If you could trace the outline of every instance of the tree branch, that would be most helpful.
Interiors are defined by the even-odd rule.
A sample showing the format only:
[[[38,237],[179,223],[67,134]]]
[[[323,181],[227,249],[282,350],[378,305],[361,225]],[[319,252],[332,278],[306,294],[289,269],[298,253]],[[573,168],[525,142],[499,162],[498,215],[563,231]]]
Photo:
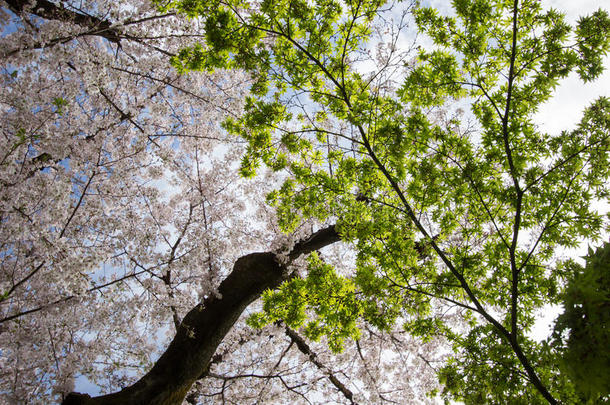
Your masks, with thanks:
[[[120,34],[116,29],[111,27],[111,23],[107,20],[103,20],[93,16],[80,13],[59,6],[47,0],[37,0],[31,8],[27,8],[27,11],[42,18],[50,20],[56,20],[73,23],[91,31],[91,34],[102,36],[111,42],[119,44],[120,40]],[[12,11],[19,15],[25,11],[30,2],[26,0],[5,0]]]
[[[235,263],[232,271],[219,286],[219,296],[212,295],[196,306],[184,317],[172,342],[150,371],[133,385],[115,393],[92,398],[88,394],[71,393],[63,401],[62,405],[107,405],[120,404],[147,405],[161,405],[180,404],[194,382],[206,371],[218,346],[248,305],[260,296],[265,289],[278,287],[289,276],[285,268],[300,255],[309,253],[340,240],[334,225],[318,231],[305,240],[298,242],[288,255],[288,263],[283,265],[278,263],[275,253],[269,252],[252,253],[239,258]]]
[[[350,404],[356,404],[353,399],[353,393],[323,364],[319,360],[315,352],[313,352],[305,340],[295,331],[288,327],[285,328],[285,333],[303,354],[320,370],[326,374],[328,378],[335,387],[349,400]]]

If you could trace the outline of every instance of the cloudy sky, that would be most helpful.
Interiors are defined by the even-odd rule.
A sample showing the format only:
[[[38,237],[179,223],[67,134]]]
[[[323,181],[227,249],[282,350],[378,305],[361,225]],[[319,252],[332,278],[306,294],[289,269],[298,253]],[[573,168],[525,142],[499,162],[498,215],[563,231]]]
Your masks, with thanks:
[[[584,108],[601,95],[610,95],[610,73],[607,69],[603,76],[593,83],[583,84],[574,73],[558,87],[555,97],[543,105],[537,116],[537,121],[547,132],[552,133],[573,128],[578,121]],[[569,24],[575,24],[579,16],[590,14],[601,8],[609,8],[606,1],[600,0],[541,0],[544,9],[553,8],[565,13]],[[446,0],[429,0],[425,2],[447,14],[451,14],[451,2]],[[610,66],[610,57],[607,56],[605,66]]]

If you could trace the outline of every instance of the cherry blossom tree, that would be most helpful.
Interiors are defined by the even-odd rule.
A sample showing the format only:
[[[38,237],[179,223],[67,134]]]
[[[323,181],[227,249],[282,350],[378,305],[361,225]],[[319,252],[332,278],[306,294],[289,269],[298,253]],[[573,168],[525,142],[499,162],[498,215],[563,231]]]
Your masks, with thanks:
[[[96,2],[6,0],[0,4],[2,34],[0,40],[1,65],[0,212],[0,395],[9,403],[35,403],[59,401],[86,381],[98,387],[98,393],[110,393],[132,384],[143,376],[166,377],[174,373],[180,387],[179,394],[187,403],[248,402],[399,402],[409,397],[426,400],[425,393],[438,386],[433,373],[443,355],[435,352],[442,340],[440,336],[422,345],[400,329],[382,332],[367,326],[360,340],[348,343],[344,353],[333,354],[324,343],[313,342],[281,322],[257,330],[247,326],[241,313],[266,288],[273,287],[305,268],[299,256],[338,242],[338,236],[331,223],[307,222],[287,237],[280,231],[274,211],[265,205],[265,196],[280,179],[271,175],[244,182],[237,172],[245,144],[219,127],[220,121],[241,115],[245,94],[252,84],[251,76],[240,71],[179,74],[169,63],[171,57],[200,39],[204,31],[198,21],[160,11],[147,1],[114,2],[101,0]],[[325,260],[345,267],[354,260],[349,249],[344,245],[321,251]],[[205,330],[210,335],[199,342],[193,367],[185,367],[185,345]],[[140,403],[152,403],[143,395]]]

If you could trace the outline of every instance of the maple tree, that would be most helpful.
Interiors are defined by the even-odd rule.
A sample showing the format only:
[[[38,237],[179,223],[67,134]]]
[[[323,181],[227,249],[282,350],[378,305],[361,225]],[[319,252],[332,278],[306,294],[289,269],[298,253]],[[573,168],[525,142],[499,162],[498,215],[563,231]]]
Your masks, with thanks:
[[[431,8],[377,1],[251,2],[186,1],[88,4],[7,1],[4,11],[3,63],[2,228],[3,394],[15,402],[62,396],[74,389],[75,375],[86,376],[112,394],[95,397],[71,393],[64,403],[194,403],[210,401],[395,402],[436,401],[435,395],[471,403],[569,403],[596,399],[597,389],[579,390],[561,367],[562,348],[527,337],[538,308],[564,300],[563,288],[572,271],[553,263],[557,249],[597,237],[606,224],[591,202],[608,197],[609,101],[603,97],[587,109],[577,129],[549,135],[533,124],[532,113],[551,96],[559,80],[575,70],[584,81],[598,77],[609,45],[609,16],[601,10],[579,21],[573,35],[559,11],[543,11],[536,1],[454,1],[455,17],[444,17]],[[403,40],[411,10],[420,30],[431,37],[437,48],[417,51]],[[262,306],[245,321],[241,311],[262,294]],[[298,258],[341,240],[340,248]],[[459,108],[469,104],[474,120],[469,123]]]

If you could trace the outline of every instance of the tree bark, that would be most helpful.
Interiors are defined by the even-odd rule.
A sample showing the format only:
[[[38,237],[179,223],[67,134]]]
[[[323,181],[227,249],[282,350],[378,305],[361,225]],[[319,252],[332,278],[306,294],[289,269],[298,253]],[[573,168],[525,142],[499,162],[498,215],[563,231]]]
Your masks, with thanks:
[[[30,12],[42,18],[52,20],[57,20],[67,22],[71,22],[84,28],[91,31],[91,35],[99,35],[106,38],[110,41],[118,44],[120,41],[120,34],[114,29],[113,29],[110,22],[88,15],[79,13],[75,11],[61,7],[47,0],[36,0]],[[19,15],[24,11],[25,7],[31,4],[26,0],[5,0],[12,11]]]
[[[211,360],[218,346],[248,305],[260,296],[265,289],[278,287],[289,275],[286,266],[299,256],[339,241],[339,237],[334,225],[320,230],[294,246],[288,256],[288,264],[279,263],[275,254],[270,252],[262,252],[245,255],[236,261],[232,271],[220,285],[219,289],[220,297],[209,297],[189,311],[182,321],[172,342],[148,373],[131,386],[125,388],[118,392],[97,397],[91,397],[86,394],[70,393],[61,404],[66,405],[112,405],[117,404],[148,405],[160,405],[181,404],[191,386],[208,368]]]

